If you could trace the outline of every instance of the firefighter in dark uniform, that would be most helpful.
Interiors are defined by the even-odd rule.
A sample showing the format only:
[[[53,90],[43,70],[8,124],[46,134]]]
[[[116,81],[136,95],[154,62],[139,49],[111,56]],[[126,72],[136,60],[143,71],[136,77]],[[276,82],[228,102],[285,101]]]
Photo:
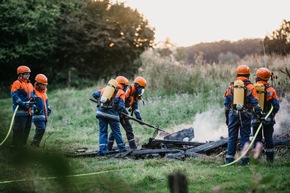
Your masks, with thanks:
[[[113,135],[116,140],[119,151],[125,151],[125,145],[123,141],[121,132],[120,131],[120,120],[119,113],[122,112],[127,113],[124,102],[125,102],[125,95],[124,91],[118,88],[118,84],[115,79],[111,79],[108,83],[106,87],[99,90],[93,93],[92,95],[98,102],[96,117],[99,122],[99,148],[98,155],[102,156],[106,154],[108,150],[108,125],[110,125]]]
[[[274,149],[273,136],[275,120],[275,116],[277,112],[278,112],[280,107],[279,103],[279,99],[274,88],[269,85],[268,81],[270,77],[271,73],[267,68],[259,68],[256,72],[256,84],[255,84],[259,99],[259,103],[262,109],[264,114],[268,114],[271,108],[272,105],[273,107],[272,113],[271,113],[266,120],[262,120],[262,129],[260,129],[254,142],[254,147],[256,147],[257,143],[261,143],[261,145],[263,141],[262,139],[264,134],[265,152],[267,161],[273,162],[274,160]],[[252,125],[254,134],[257,134],[256,133],[261,122],[261,118],[256,116],[258,115],[253,114]]]
[[[29,67],[25,66],[18,66],[17,71],[18,78],[11,86],[11,94],[13,103],[12,107],[14,112],[15,111],[17,106],[19,106],[17,112],[16,110],[15,118],[12,130],[13,130],[12,146],[15,147],[22,147],[26,145],[29,134],[31,129],[32,117],[32,109],[30,103],[31,100],[34,100],[33,87],[29,80],[30,75],[31,71]]]
[[[230,84],[227,89],[224,96],[224,105],[225,109],[226,121],[228,128],[228,134],[229,138],[228,141],[227,154],[225,160],[226,164],[234,161],[236,152],[236,147],[238,138],[238,134],[240,134],[241,148],[242,150],[247,142],[248,144],[251,131],[251,119],[253,111],[258,114],[261,114],[261,109],[258,102],[258,96],[255,87],[249,80],[250,72],[250,68],[245,65],[240,65],[237,69],[237,74],[235,82]],[[244,165],[248,164],[249,160],[249,156],[247,155],[242,158],[242,164]]]

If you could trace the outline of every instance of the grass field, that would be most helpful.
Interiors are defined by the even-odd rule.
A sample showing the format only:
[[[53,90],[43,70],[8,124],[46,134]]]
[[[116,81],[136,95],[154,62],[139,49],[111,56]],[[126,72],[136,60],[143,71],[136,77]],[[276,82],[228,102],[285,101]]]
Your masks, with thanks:
[[[61,90],[48,91],[52,113],[48,123],[47,131],[39,149],[32,149],[29,145],[26,149],[17,150],[10,148],[11,136],[0,148],[0,192],[31,193],[61,192],[84,193],[91,192],[112,193],[116,192],[165,193],[170,192],[168,185],[168,176],[177,172],[181,172],[186,175],[189,192],[200,192],[204,193],[221,192],[289,192],[290,184],[290,162],[289,149],[276,149],[276,161],[272,164],[267,163],[263,158],[256,162],[252,161],[250,165],[245,167],[237,165],[222,168],[217,166],[223,165],[224,155],[214,155],[202,158],[188,158],[183,161],[179,160],[157,158],[153,159],[139,160],[101,157],[97,158],[69,158],[64,155],[79,148],[85,147],[98,149],[98,123],[95,117],[95,104],[89,101],[91,93],[103,85],[97,83],[91,87],[80,89],[69,88]],[[200,65],[193,67],[174,65],[162,72],[158,68],[163,69],[166,60],[157,61],[154,69],[146,66],[146,62],[151,63],[150,58],[155,59],[151,57],[145,56],[143,70],[140,74],[148,80],[149,84],[144,96],[145,106],[140,104],[140,109],[143,120],[151,124],[157,124],[163,129],[170,132],[193,126],[197,136],[202,140],[210,140],[226,134],[226,127],[224,123],[223,106],[223,94],[228,83],[235,72],[236,64],[231,67],[224,65]],[[8,131],[12,115],[11,104],[11,98],[7,99],[0,99],[0,119],[1,123],[0,134],[0,142],[4,139]],[[132,122],[137,142],[139,146],[147,142],[154,132],[151,128]],[[289,128],[289,113],[287,103],[283,108],[279,121],[278,127]],[[273,59],[273,69],[277,70],[281,60]],[[263,64],[255,63],[251,68],[255,69],[254,65],[258,66]],[[223,70],[227,70],[228,77],[224,75]],[[34,126],[31,132],[30,140],[34,131]],[[159,77],[153,74],[159,71]],[[176,73],[176,67],[180,73]],[[281,61],[288,61],[286,58]]]

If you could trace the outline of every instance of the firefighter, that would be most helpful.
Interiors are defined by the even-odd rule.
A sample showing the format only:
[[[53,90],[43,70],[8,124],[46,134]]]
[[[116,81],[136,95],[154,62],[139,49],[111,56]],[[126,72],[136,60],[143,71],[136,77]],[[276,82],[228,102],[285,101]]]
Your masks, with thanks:
[[[100,131],[99,132],[99,147],[98,156],[102,156],[106,154],[108,150],[108,125],[110,125],[113,135],[116,140],[119,151],[125,151],[125,145],[123,141],[121,132],[120,131],[120,120],[119,113],[122,112],[128,114],[124,104],[125,100],[125,94],[123,90],[118,88],[118,83],[115,79],[111,79],[105,88],[102,88],[92,94],[92,97],[95,98],[98,102],[96,117],[98,119]]]
[[[255,87],[249,80],[250,72],[250,68],[246,65],[240,65],[237,69],[237,73],[235,82],[231,83],[228,87],[225,93],[224,98],[224,103],[226,119],[226,123],[228,127],[228,133],[229,137],[228,142],[227,153],[225,161],[229,163],[234,161],[234,157],[236,153],[236,147],[238,138],[238,134],[240,134],[241,148],[242,150],[247,142],[248,144],[251,131],[251,118],[253,111],[258,114],[261,114],[262,111],[259,105],[258,100],[258,96]],[[242,165],[248,164],[249,160],[249,156],[247,155],[242,158]]]
[[[270,77],[271,73],[269,69],[265,68],[259,68],[256,72],[256,84],[255,84],[259,99],[259,103],[262,109],[264,114],[268,114],[272,104],[273,108],[272,112],[266,120],[262,120],[262,129],[260,129],[254,142],[254,147],[256,147],[257,143],[262,143],[262,132],[264,136],[265,148],[265,152],[267,161],[273,162],[274,160],[274,151],[273,136],[275,120],[275,116],[279,109],[280,108],[279,101],[278,97],[274,88],[269,85],[268,81]],[[256,134],[258,128],[261,122],[261,118],[254,114],[253,113],[252,125],[253,129],[253,133]]]
[[[47,77],[43,74],[38,74],[35,78],[34,90],[35,96],[35,104],[33,109],[32,120],[35,126],[36,127],[34,136],[31,142],[31,146],[35,147],[39,147],[39,145],[45,132],[48,119],[49,116],[51,112],[51,109],[50,109],[48,97],[46,93],[47,89],[48,81]]]
[[[19,66],[17,69],[18,80],[14,81],[10,88],[11,88],[11,95],[13,103],[12,107],[14,112],[15,111],[17,106],[19,106],[17,111],[15,115],[15,118],[12,130],[13,130],[12,147],[22,147],[26,145],[27,141],[31,128],[32,118],[31,105],[30,101],[34,100],[33,87],[29,80],[30,75],[31,71],[29,67],[25,66]]]
[[[121,114],[120,115],[120,120],[121,124],[124,129],[126,133],[126,135],[129,145],[130,149],[135,150],[137,149],[137,147],[134,136],[133,131],[133,129],[129,121],[129,119],[125,118],[126,117]],[[129,84],[129,82],[127,78],[123,76],[118,76],[116,79],[121,90],[122,89],[125,93],[128,88]],[[112,150],[112,149],[114,142],[114,137],[112,133],[111,133],[109,137],[108,148],[108,150]]]
[[[125,104],[126,108],[129,108],[129,111],[131,111],[131,116],[132,116],[134,112],[136,118],[142,121],[141,115],[139,110],[138,107],[138,101],[142,99],[143,94],[147,85],[147,83],[145,79],[143,77],[137,76],[134,80],[134,81],[129,87],[126,91]],[[131,148],[132,149],[136,149],[137,147],[134,137],[132,128],[128,120],[124,119],[126,120],[126,122],[125,126],[127,130],[132,131],[128,139],[129,140],[129,144]],[[130,137],[130,141],[129,139]]]

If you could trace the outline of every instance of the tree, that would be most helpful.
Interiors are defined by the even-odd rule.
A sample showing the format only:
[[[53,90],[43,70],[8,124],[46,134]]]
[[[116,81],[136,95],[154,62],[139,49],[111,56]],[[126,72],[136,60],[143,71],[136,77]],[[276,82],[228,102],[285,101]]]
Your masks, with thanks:
[[[8,0],[0,1],[0,34],[1,38],[0,47],[0,66],[5,69],[0,72],[1,79],[9,84],[15,79],[17,66],[22,65],[28,65],[32,70],[32,80],[37,73],[44,73],[48,76],[50,83],[57,82],[66,82],[68,78],[68,71],[74,72],[73,76],[90,78],[95,80],[101,78],[122,74],[130,77],[134,75],[141,64],[137,62],[140,54],[146,49],[153,45],[154,35],[154,30],[148,26],[148,21],[143,18],[137,11],[123,5],[123,3],[112,4],[110,0],[52,0],[48,1],[44,0],[28,0],[24,1]]]
[[[275,53],[281,55],[286,55],[290,53],[290,21],[284,20],[283,21],[280,27],[280,28],[273,32],[271,36],[267,36],[264,38],[264,42],[265,48],[268,53]]]
[[[61,16],[59,24],[60,31],[59,36],[58,56],[67,70],[68,66],[76,68],[79,76],[92,78],[96,79],[96,77],[101,78],[121,74],[129,76],[133,76],[139,67],[134,62],[145,49],[153,45],[154,31],[148,27],[148,23],[137,11],[125,6],[122,4],[111,4],[109,0],[101,1],[84,0],[82,3],[78,2],[80,9],[70,12],[64,12]]]
[[[38,69],[48,61],[56,46],[56,36],[57,32],[56,25],[56,20],[60,14],[57,6],[48,3],[44,0],[27,0],[25,1],[2,1],[0,4],[0,34],[1,38],[0,45],[0,66],[6,70],[1,72],[1,79],[7,81],[11,81],[11,78],[16,77],[16,69],[18,65],[28,65],[32,68]],[[10,72],[13,72],[13,77]]]

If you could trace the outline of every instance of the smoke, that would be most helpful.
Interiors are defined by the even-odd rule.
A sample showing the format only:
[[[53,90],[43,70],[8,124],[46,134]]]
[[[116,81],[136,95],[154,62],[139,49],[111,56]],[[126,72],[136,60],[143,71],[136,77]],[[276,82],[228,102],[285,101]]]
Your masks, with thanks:
[[[199,114],[198,114],[194,117],[193,126],[195,134],[195,138],[192,140],[200,142],[213,141],[215,141],[220,139],[223,137],[227,137],[228,133],[227,132],[227,127],[225,123],[225,118],[223,116],[222,117],[224,110],[217,107],[215,107],[210,110]]]
[[[274,135],[281,135],[290,134],[290,117],[289,119],[290,111],[290,102],[289,104],[290,98],[290,94],[288,93],[282,100],[280,103],[280,109],[276,115],[275,117],[276,123],[274,126]]]
[[[191,141],[197,142],[201,142],[216,141],[220,139],[222,138],[220,137],[227,137],[228,133],[227,132],[227,127],[225,123],[225,119],[223,115],[224,110],[218,107],[213,107],[212,109],[205,112],[199,113],[195,115],[194,119],[193,124],[183,124],[176,126],[172,129],[174,133],[183,129],[187,129],[191,127],[193,127],[194,131],[194,137]],[[158,137],[162,137],[164,136],[160,136]]]

